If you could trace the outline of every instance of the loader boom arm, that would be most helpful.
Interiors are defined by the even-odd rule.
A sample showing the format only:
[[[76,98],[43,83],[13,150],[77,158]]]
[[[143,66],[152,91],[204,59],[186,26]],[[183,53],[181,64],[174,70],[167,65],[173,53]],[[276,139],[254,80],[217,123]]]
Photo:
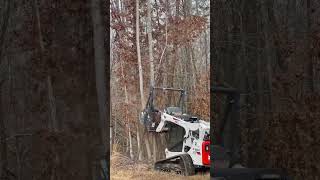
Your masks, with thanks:
[[[196,130],[197,128],[197,126],[193,126],[192,123],[184,121],[184,120],[174,116],[170,115],[166,113],[162,112],[161,115],[161,120],[159,124],[156,129],[156,132],[163,132],[167,130],[165,127],[168,122],[170,122],[179,126],[185,129],[185,133],[184,137],[186,138],[188,135],[189,130]]]

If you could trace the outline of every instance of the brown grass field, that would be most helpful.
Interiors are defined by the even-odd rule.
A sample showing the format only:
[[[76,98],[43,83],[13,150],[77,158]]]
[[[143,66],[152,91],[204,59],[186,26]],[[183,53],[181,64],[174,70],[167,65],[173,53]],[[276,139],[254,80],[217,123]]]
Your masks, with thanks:
[[[152,169],[152,165],[151,164],[134,162],[127,157],[118,153],[114,153],[111,157],[111,165],[110,169],[111,179],[114,180],[208,180],[209,178],[209,173],[196,175],[192,176],[187,176],[189,177],[174,174],[155,171]]]

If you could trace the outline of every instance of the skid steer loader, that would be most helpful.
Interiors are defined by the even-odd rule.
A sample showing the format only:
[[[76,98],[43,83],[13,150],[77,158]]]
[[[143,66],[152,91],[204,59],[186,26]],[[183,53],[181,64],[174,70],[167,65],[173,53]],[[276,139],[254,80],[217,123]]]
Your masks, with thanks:
[[[141,123],[145,125],[149,132],[158,133],[169,133],[169,146],[165,150],[165,154],[166,158],[155,162],[154,168],[157,170],[179,173],[177,174],[191,175],[195,174],[196,170],[205,169],[209,169],[210,165],[210,123],[199,119],[186,113],[184,105],[186,91],[182,89],[156,87],[152,87],[145,110],[141,113]],[[179,92],[179,97],[178,101],[173,105],[168,105],[161,110],[154,106],[155,90]]]

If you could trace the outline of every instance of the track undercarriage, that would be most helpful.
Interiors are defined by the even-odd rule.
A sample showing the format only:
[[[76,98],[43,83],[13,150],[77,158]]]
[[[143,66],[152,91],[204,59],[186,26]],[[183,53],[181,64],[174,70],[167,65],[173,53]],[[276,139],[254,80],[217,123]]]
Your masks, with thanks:
[[[154,166],[155,170],[169,172],[175,172],[175,173],[187,176],[194,175],[195,173],[195,168],[193,164],[193,162],[189,154],[182,154],[173,157],[157,161]]]

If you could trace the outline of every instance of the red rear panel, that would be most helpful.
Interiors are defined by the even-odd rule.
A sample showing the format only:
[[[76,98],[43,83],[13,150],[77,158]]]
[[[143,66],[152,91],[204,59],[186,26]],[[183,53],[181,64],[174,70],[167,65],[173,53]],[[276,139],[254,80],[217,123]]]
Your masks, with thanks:
[[[203,165],[210,165],[210,141],[204,141],[202,144],[202,161]]]

